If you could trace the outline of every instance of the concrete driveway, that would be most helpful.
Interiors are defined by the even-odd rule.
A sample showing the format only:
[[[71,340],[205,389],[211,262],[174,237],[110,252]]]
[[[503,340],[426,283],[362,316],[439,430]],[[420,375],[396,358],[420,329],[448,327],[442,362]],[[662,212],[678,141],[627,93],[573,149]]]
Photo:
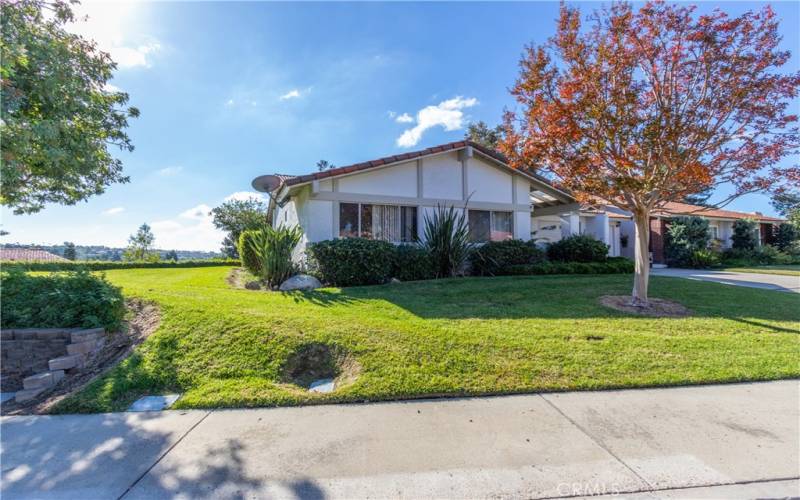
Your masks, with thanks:
[[[641,390],[583,392],[407,402],[266,409],[25,417],[2,418],[2,499],[29,498],[89,499],[220,498],[537,498],[626,493],[635,498],[724,497],[787,497],[800,495],[800,414],[800,382],[795,381]]]
[[[690,269],[663,268],[650,270],[652,275],[657,276],[677,277],[705,281],[711,281],[725,284],[789,292],[800,293],[800,277],[796,276],[766,274],[746,273],[727,271],[695,270]]]

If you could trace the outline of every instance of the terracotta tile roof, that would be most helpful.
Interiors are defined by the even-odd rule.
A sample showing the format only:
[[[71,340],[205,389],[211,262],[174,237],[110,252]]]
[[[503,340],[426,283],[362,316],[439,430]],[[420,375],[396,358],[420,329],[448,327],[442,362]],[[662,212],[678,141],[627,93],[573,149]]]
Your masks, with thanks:
[[[0,248],[0,261],[41,261],[62,262],[67,261],[67,259],[41,249],[19,248]]]
[[[389,164],[413,159],[437,153],[461,149],[469,145],[484,154],[493,158],[503,163],[508,164],[507,158],[499,152],[472,141],[466,140],[461,140],[420,150],[381,158],[374,160],[358,163],[309,174],[292,177],[278,175],[285,184],[290,186],[337,176],[378,167]],[[530,171],[519,171],[525,175],[532,177],[548,185],[560,190],[565,191],[555,186],[547,179]]]
[[[661,208],[654,211],[654,215],[668,216],[683,215],[695,215],[705,217],[735,219],[752,219],[763,222],[782,222],[783,219],[771,217],[756,213],[751,213],[717,209],[677,202],[668,202]]]

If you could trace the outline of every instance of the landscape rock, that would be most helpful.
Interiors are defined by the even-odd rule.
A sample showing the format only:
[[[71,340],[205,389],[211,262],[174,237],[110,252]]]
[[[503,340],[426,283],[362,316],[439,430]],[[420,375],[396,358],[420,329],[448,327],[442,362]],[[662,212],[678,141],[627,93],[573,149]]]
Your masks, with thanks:
[[[311,290],[322,287],[322,285],[318,279],[312,276],[300,274],[292,277],[287,280],[280,286],[279,291],[305,290]]]
[[[393,277],[393,278],[390,279],[389,283],[392,284],[397,284],[401,283],[401,280],[398,279]]]
[[[259,281],[253,280],[254,281],[249,281],[245,283],[244,287],[249,290],[259,290],[261,289],[261,285]]]

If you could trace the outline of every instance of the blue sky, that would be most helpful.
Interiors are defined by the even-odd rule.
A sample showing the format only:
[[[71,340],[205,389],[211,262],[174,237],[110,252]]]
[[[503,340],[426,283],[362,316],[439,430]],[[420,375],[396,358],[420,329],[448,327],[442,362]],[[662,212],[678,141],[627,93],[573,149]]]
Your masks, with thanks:
[[[459,139],[469,121],[499,122],[504,107],[514,104],[507,91],[516,78],[520,54],[526,44],[542,42],[553,33],[558,3],[211,3],[175,2],[171,3],[85,4],[79,10],[90,18],[72,29],[96,40],[120,65],[112,84],[127,92],[142,114],[128,129],[136,151],[120,155],[132,182],[110,187],[106,193],[72,207],[50,205],[38,215],[14,216],[4,208],[2,219],[6,242],[101,244],[121,246],[143,221],[152,224],[159,248],[217,250],[223,235],[213,228],[206,212],[230,196],[247,196],[252,178],[267,173],[307,174],[321,158],[342,165]],[[793,2],[772,3],[782,21],[783,45],[795,52],[788,69],[798,71],[800,4]],[[730,209],[774,213],[766,197],[752,194],[729,205]],[[720,3],[702,3],[703,11],[718,6],[735,15],[763,4],[746,2]],[[581,3],[586,13],[597,4]]]

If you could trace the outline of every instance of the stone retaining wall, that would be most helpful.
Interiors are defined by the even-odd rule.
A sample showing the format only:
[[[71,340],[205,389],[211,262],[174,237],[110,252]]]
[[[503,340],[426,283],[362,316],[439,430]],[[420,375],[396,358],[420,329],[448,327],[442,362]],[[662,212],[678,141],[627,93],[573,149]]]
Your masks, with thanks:
[[[71,334],[82,329],[65,329],[52,328],[48,329],[9,329],[0,331],[0,384],[2,392],[12,392],[22,389],[22,379],[33,374],[49,370],[48,361],[52,359],[67,355],[67,346],[71,341]]]

